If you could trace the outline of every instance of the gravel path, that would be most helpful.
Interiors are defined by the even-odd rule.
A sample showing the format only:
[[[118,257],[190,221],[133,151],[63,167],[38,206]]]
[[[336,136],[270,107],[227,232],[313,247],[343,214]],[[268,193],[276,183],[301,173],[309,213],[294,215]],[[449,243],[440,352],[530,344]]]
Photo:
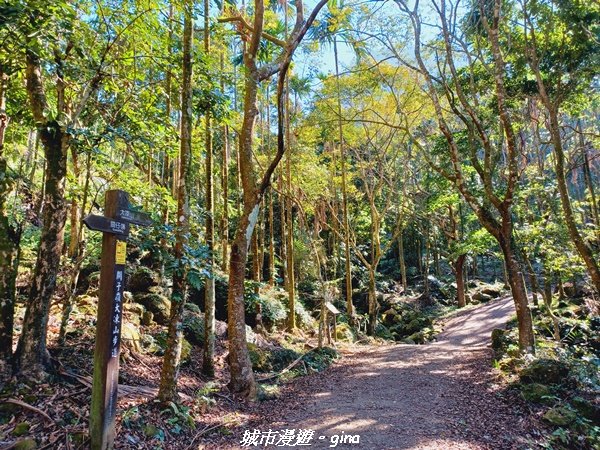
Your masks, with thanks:
[[[491,364],[491,354],[488,346],[492,329],[503,326],[514,311],[512,298],[504,298],[469,311],[462,312],[446,322],[444,331],[438,337],[438,341],[429,345],[398,345],[359,347],[344,354],[342,361],[324,374],[307,377],[305,382],[294,388],[298,396],[286,401],[272,402],[271,408],[280,409],[281,414],[273,414],[273,420],[258,427],[262,430],[304,429],[316,432],[309,448],[333,448],[332,436],[360,435],[360,443],[348,444],[337,443],[337,449],[513,449],[528,448],[524,441],[531,426],[519,409],[520,401],[503,386]]]

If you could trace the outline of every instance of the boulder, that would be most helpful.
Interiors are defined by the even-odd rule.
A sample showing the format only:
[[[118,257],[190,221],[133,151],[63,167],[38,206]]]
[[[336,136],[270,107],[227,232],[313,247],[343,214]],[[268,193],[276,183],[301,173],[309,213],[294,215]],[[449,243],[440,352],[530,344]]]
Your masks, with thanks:
[[[521,385],[521,393],[524,399],[531,402],[538,403],[547,403],[552,399],[544,398],[552,395],[552,389],[548,386],[538,383],[533,383],[529,384]]]
[[[565,380],[568,376],[570,371],[568,366],[561,362],[556,360],[543,358],[535,360],[528,366],[521,370],[520,375],[521,382],[528,383],[555,384],[559,384]]]
[[[594,424],[599,425],[600,423],[600,404],[589,401],[581,397],[574,397],[571,401],[572,406],[583,416],[587,419],[592,421]]]
[[[121,332],[121,340],[123,344],[132,350],[138,353],[142,351],[141,341],[141,337],[137,325],[127,322],[123,322]]]
[[[390,308],[383,313],[382,317],[382,321],[386,326],[390,326],[394,324],[398,315],[398,313],[392,308]]]
[[[144,307],[137,303],[124,303],[123,307],[124,315],[128,321],[134,324],[139,326],[142,318],[145,312]]]
[[[183,315],[183,329],[185,337],[191,343],[195,345],[203,345],[204,339],[204,315],[198,311],[191,310],[186,308]]]
[[[574,411],[570,409],[565,407],[561,406],[549,409],[543,416],[543,419],[551,424],[558,426],[566,426],[572,423],[577,419],[577,415]]]
[[[352,331],[348,324],[344,323],[341,323],[337,325],[336,330],[336,339],[341,341],[352,342],[354,341],[354,336]]]
[[[484,303],[487,302],[491,301],[493,298],[491,295],[487,294],[482,291],[477,291],[472,295],[472,299],[475,301]]]
[[[136,302],[144,306],[146,310],[152,312],[154,316],[154,320],[161,325],[167,325],[169,320],[171,304],[170,300],[161,294],[153,293],[147,293],[143,294],[137,294],[134,298]]]
[[[424,344],[426,341],[426,337],[424,332],[420,331],[415,333],[414,333],[407,338],[407,340],[409,340],[417,344]]]
[[[482,289],[481,288],[481,293],[491,297],[492,298],[497,298],[500,296],[502,292],[501,288],[494,286],[487,286]]]
[[[150,269],[144,266],[140,266],[128,277],[127,282],[127,286],[128,290],[134,294],[141,293],[146,293],[150,292],[150,288],[158,285],[159,281],[158,274]]]

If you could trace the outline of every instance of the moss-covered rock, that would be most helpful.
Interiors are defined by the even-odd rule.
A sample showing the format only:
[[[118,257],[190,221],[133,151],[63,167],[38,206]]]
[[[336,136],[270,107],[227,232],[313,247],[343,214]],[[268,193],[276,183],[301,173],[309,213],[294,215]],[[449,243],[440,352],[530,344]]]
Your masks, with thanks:
[[[576,412],[566,407],[560,406],[553,408],[549,409],[543,416],[544,420],[553,425],[560,426],[566,426],[574,422],[577,418]]]
[[[154,320],[161,325],[167,325],[169,320],[170,315],[171,301],[162,295],[157,293],[146,293],[144,294],[137,294],[134,298],[136,302],[144,306],[146,310],[152,312],[154,316]]]
[[[494,297],[481,291],[480,291],[473,293],[472,298],[473,300],[478,302],[485,303],[491,301]]]
[[[553,390],[548,386],[538,383],[533,383],[529,384],[521,385],[521,393],[524,399],[531,402],[538,403],[547,403],[551,400],[547,398],[553,394]]]
[[[572,406],[576,409],[579,414],[590,420],[596,425],[600,425],[600,404],[594,403],[581,397],[574,397],[571,401]]]
[[[521,370],[520,377],[521,381],[525,383],[558,384],[565,381],[569,374],[570,370],[568,366],[564,363],[557,360],[542,358],[535,360],[528,366]]]
[[[191,343],[195,345],[203,345],[204,339],[204,316],[196,305],[186,306],[183,317],[183,330],[186,338]]]
[[[134,294],[141,293],[146,293],[150,292],[150,288],[159,285],[159,277],[157,273],[147,267],[140,266],[128,277],[127,282],[127,289]]]
[[[352,330],[348,324],[344,323],[341,323],[337,325],[336,332],[336,339],[341,341],[352,342],[354,341],[354,334]]]
[[[390,340],[394,340],[394,336],[386,326],[380,323],[379,322],[376,326],[375,332],[375,336],[385,339]]]
[[[121,336],[121,340],[125,346],[134,351],[138,353],[142,351],[141,338],[140,333],[138,327],[134,324],[126,321],[122,323]]]

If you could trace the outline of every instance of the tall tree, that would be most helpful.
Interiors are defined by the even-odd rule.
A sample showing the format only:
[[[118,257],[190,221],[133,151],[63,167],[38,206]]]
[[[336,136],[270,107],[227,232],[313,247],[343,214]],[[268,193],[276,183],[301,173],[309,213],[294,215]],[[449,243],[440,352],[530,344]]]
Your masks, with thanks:
[[[600,16],[597,5],[588,7],[564,1],[546,2],[535,0],[529,1],[522,1],[525,22],[524,33],[526,55],[537,84],[539,97],[548,114],[548,128],[554,153],[556,178],[564,217],[570,237],[585,264],[595,290],[600,294],[600,267],[589,244],[585,241],[578,227],[574,212],[566,179],[565,154],[559,116],[562,105],[582,86],[586,87],[598,73],[600,52],[597,42],[593,42],[588,35],[595,30],[598,37],[598,28],[597,21]],[[500,21],[501,6],[497,5],[494,11],[494,20]],[[542,22],[544,27],[539,30]]]
[[[192,152],[192,99],[193,85],[192,81],[193,71],[192,61],[193,57],[193,37],[194,33],[193,16],[194,0],[186,0],[183,6],[184,22],[183,34],[182,63],[181,104],[182,109],[181,122],[181,131],[179,159],[179,171],[177,191],[177,222],[175,232],[176,241],[174,252],[176,267],[173,277],[173,286],[171,298],[171,306],[166,347],[161,372],[160,385],[158,395],[159,400],[164,403],[177,400],[177,382],[180,363],[183,338],[183,332],[181,323],[187,294],[187,266],[185,260],[186,245],[189,239],[189,203],[190,171]]]
[[[205,281],[205,310],[203,366],[203,373],[208,376],[214,376],[215,319],[215,286],[213,269],[215,248],[214,241],[214,199],[213,176],[213,153],[211,119],[211,113],[208,109],[205,114],[205,148],[206,158],[205,162],[206,178],[206,233],[205,237],[208,251],[208,275]],[[207,58],[210,53],[211,48],[210,41],[210,15],[209,0],[204,0],[204,50]]]
[[[456,5],[452,4],[450,12],[446,10],[447,0],[432,0],[432,5],[440,21],[442,44],[436,54],[443,61],[443,65],[437,65],[441,73],[434,75],[422,55],[422,20],[418,0],[411,7],[405,0],[394,0],[401,11],[407,15],[411,23],[415,38],[414,53],[418,71],[424,78],[428,93],[434,105],[438,126],[443,135],[449,164],[445,167],[437,165],[417,139],[413,139],[434,169],[451,181],[475,213],[481,224],[497,241],[501,248],[518,319],[519,337],[519,347],[522,352],[533,353],[535,348],[531,314],[515,241],[512,208],[520,172],[518,143],[509,106],[505,81],[505,64],[498,37],[500,22],[501,0],[494,0],[492,15],[488,21],[485,1],[477,1],[476,8],[480,12],[478,26],[482,27],[489,42],[490,56],[488,69],[493,81],[495,104],[498,112],[501,135],[498,146],[495,146],[482,113],[477,91],[470,91],[471,86],[463,86],[455,61],[456,47],[462,50],[468,57],[477,58],[462,39],[453,33],[455,22],[449,23],[449,18],[456,17]],[[483,193],[474,191],[465,175],[463,165],[466,158],[479,177],[483,187]],[[442,101],[441,94],[458,121],[465,127],[466,140],[459,141],[457,132],[451,126]],[[499,176],[497,170],[498,156],[506,151],[502,196],[494,179],[494,173]],[[473,59],[466,59],[472,63],[466,67],[472,72],[476,68]],[[484,51],[476,41],[477,51]],[[467,159],[465,156],[464,141],[467,145]],[[392,49],[403,62],[396,50]]]
[[[240,13],[220,20],[238,23],[247,42],[243,56],[245,71],[245,88],[242,126],[240,132],[239,169],[242,181],[243,193],[243,209],[231,248],[228,297],[228,317],[229,363],[231,375],[230,389],[252,399],[256,397],[256,386],[246,342],[244,299],[244,278],[250,240],[258,218],[261,201],[265,191],[271,182],[271,177],[285,152],[284,135],[283,97],[285,80],[293,54],[320,10],[328,0],[320,0],[309,16],[305,20],[303,2],[299,0],[295,2],[296,14],[296,22],[287,40],[283,41],[264,32],[264,22],[265,6],[263,0],[254,0],[254,17],[251,26]],[[256,172],[253,151],[254,126],[258,111],[256,104],[259,83],[269,78],[278,73],[278,143],[277,152],[259,182]],[[276,60],[259,66],[257,60],[262,37],[282,48]]]

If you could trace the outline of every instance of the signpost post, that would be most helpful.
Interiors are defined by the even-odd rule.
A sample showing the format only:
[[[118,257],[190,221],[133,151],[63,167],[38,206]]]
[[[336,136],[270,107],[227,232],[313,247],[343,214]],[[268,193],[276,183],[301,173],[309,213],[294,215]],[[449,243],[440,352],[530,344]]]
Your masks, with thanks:
[[[107,450],[113,448],[115,436],[115,420],[117,397],[120,342],[122,316],[123,294],[125,282],[126,246],[130,223],[144,226],[151,225],[151,220],[147,214],[131,210],[127,193],[120,190],[110,190],[105,193],[104,216],[90,215],[83,219],[83,223],[92,230],[103,232],[99,297],[97,316],[92,395],[90,414],[90,433],[92,450]]]

